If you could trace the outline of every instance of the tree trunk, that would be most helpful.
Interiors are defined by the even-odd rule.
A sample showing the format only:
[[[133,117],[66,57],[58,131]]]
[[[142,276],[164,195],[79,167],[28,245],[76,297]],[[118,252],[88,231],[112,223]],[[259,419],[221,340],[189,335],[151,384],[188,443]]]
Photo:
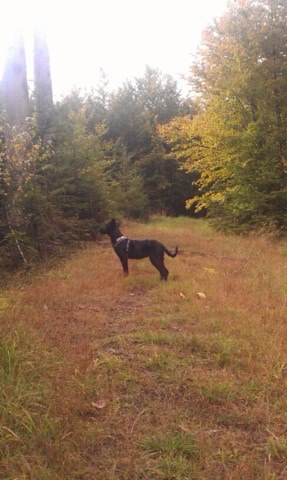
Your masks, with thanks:
[[[53,104],[52,83],[51,78],[49,52],[46,37],[42,32],[38,31],[34,33],[34,71],[35,93],[35,103],[36,123],[37,131],[44,142],[52,139],[51,126],[52,128]]]
[[[25,54],[24,41],[22,33],[18,33],[14,36],[12,44],[9,49],[2,79],[2,86],[3,105],[6,112],[8,123],[12,126],[21,126],[26,118],[29,114],[29,99],[27,77],[26,58]]]

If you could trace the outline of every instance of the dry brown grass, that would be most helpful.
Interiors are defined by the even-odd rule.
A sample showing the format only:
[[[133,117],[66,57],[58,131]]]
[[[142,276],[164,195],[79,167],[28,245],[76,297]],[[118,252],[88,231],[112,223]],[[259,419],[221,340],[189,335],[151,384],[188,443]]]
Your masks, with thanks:
[[[126,223],[122,230],[131,238],[158,238],[170,248],[178,244],[181,252],[176,259],[165,259],[171,274],[168,283],[160,282],[158,273],[147,260],[130,263],[130,278],[123,278],[120,265],[106,239],[90,245],[56,268],[45,272],[21,288],[12,288],[2,294],[2,309],[3,337],[6,342],[7,326],[31,337],[41,370],[34,382],[46,381],[46,398],[40,402],[49,413],[50,422],[59,425],[51,437],[42,426],[37,445],[32,442],[34,433],[29,434],[30,447],[35,450],[32,456],[22,449],[12,456],[12,449],[2,448],[6,476],[0,478],[39,479],[123,480],[258,479],[271,480],[287,478],[286,386],[287,346],[286,301],[286,245],[266,238],[227,237],[211,231],[205,223],[182,219],[158,218],[147,224]],[[20,438],[21,433],[13,428],[4,414],[5,425]],[[53,442],[64,450],[56,456]],[[31,418],[40,414],[31,406]],[[197,292],[203,292],[207,298],[200,299]],[[44,445],[39,453],[39,442]],[[20,469],[21,460],[26,466]]]

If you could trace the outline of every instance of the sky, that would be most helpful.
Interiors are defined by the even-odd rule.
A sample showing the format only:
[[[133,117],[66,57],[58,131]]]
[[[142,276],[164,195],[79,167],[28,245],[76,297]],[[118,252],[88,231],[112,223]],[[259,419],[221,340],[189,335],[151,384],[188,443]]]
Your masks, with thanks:
[[[188,86],[184,79],[188,76],[189,68],[200,42],[202,31],[226,10],[227,0],[8,0],[2,0],[0,38],[0,69],[1,75],[9,44],[14,31],[20,28],[24,30],[25,34],[29,81],[32,85],[32,33],[34,28],[41,28],[46,33],[49,45],[54,97],[57,99],[69,93],[74,88],[88,89],[99,84],[102,69],[109,80],[109,89],[114,90],[128,80],[143,76],[146,65],[159,69],[163,74],[170,74],[178,81],[183,93],[187,93]]]

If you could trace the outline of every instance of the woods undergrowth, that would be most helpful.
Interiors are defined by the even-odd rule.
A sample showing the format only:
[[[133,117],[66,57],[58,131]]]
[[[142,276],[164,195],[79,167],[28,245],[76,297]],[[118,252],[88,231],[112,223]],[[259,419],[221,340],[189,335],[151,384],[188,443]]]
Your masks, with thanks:
[[[286,268],[286,244],[264,237],[242,238],[222,235],[211,230],[206,222],[187,219],[154,218],[148,224],[126,222],[122,231],[131,238],[156,238],[170,247],[179,245],[180,253],[177,258],[165,260],[171,275],[168,282],[160,282],[158,273],[147,260],[130,262],[130,277],[123,278],[120,264],[106,239],[100,239],[52,268],[28,276],[18,274],[8,288],[1,291],[0,304],[0,473],[0,479],[26,479],[129,480],[252,479],[286,479],[287,438],[286,431]]]

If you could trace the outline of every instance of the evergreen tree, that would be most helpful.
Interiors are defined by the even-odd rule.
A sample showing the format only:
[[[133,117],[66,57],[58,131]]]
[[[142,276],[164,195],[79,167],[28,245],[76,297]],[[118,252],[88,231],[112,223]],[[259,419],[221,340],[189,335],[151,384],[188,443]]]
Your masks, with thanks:
[[[94,132],[97,125],[100,124],[107,123],[107,119],[108,115],[110,99],[110,94],[108,90],[108,79],[104,71],[101,69],[101,75],[99,83],[96,88],[91,90],[91,91],[87,96],[85,103],[86,112],[88,121],[87,125],[90,132]]]
[[[7,122],[12,126],[21,126],[29,114],[29,101],[27,77],[26,57],[23,37],[22,32],[17,32],[14,36],[8,52],[1,84],[1,92],[3,100],[3,105],[6,115]]]
[[[175,116],[179,115],[182,105],[182,99],[175,80],[169,75],[162,75],[159,70],[147,66],[144,76],[136,79],[137,94],[140,102],[144,109],[155,116],[157,123],[165,123]]]
[[[186,180],[188,176],[181,168],[176,160],[168,154],[165,143],[158,136],[158,125],[169,120],[175,115],[180,115],[184,112],[192,112],[192,106],[182,99],[176,83],[168,76],[163,75],[157,70],[147,67],[144,77],[136,79],[135,83],[128,82],[111,97],[110,106],[107,118],[108,124],[108,135],[115,140],[120,138],[127,150],[131,163],[135,165],[139,174],[141,175],[144,187],[149,199],[151,211],[164,211],[174,214],[182,213],[184,209],[184,201],[192,193],[192,189]]]
[[[34,86],[35,108],[36,128],[42,140],[47,141],[53,136],[51,131],[53,118],[53,102],[52,85],[50,68],[49,51],[45,34],[37,30],[34,34]]]

